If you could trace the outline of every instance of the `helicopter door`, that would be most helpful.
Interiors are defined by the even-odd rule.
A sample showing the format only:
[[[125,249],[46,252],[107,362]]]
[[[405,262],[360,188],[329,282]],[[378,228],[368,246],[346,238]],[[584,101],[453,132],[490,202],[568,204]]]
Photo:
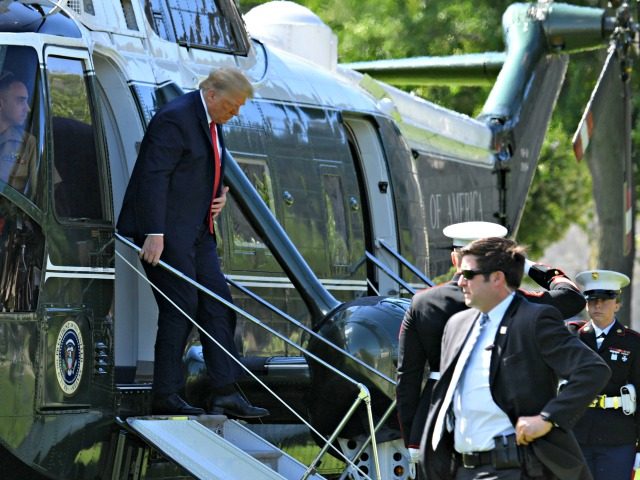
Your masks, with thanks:
[[[46,154],[51,169],[50,180],[52,194],[49,227],[47,235],[44,287],[41,294],[46,328],[41,350],[45,355],[43,381],[40,388],[40,409],[44,411],[105,405],[109,400],[107,394],[90,398],[90,392],[109,388],[111,381],[112,334],[111,327],[114,271],[113,224],[106,158],[100,121],[96,113],[94,79],[87,52],[48,47],[46,51],[47,131],[48,140]]]
[[[125,74],[116,63],[104,56],[94,54],[93,61],[97,78],[98,103],[109,153],[109,164],[115,219],[119,214],[124,195],[137,155],[137,149],[144,134],[144,120],[149,120],[155,111],[174,95],[179,95],[180,91],[175,84],[169,83],[162,86],[151,83],[129,85]],[[115,319],[114,357],[115,369],[115,380],[117,384],[129,384],[150,379],[152,375],[155,335],[148,335],[156,330],[157,308],[150,286],[127,263],[138,266],[137,253],[120,242],[116,242]]]
[[[344,119],[353,153],[355,165],[363,196],[367,203],[362,207],[365,221],[366,250],[372,253],[398,275],[397,261],[388,253],[376,246],[378,238],[382,240],[392,248],[398,252],[397,241],[396,222],[393,198],[384,151],[376,125],[370,120],[361,116],[345,114]],[[373,285],[379,294],[384,295],[395,294],[398,290],[398,284],[385,274],[377,272],[369,263],[367,270],[367,277]]]

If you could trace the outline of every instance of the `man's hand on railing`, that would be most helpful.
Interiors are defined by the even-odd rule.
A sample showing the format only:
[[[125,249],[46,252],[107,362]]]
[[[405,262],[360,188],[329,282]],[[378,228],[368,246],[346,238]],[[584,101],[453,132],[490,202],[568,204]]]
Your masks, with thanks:
[[[164,239],[163,235],[147,235],[143,245],[139,253],[140,258],[156,267],[160,259],[164,246]]]

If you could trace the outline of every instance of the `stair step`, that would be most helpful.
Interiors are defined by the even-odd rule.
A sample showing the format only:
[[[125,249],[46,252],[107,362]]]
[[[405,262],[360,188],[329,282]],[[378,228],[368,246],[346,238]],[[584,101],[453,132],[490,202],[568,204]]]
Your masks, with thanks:
[[[247,479],[281,480],[285,478],[268,466],[240,450],[230,443],[195,420],[191,419],[183,419],[129,418],[126,422],[147,441],[199,479],[208,480]]]

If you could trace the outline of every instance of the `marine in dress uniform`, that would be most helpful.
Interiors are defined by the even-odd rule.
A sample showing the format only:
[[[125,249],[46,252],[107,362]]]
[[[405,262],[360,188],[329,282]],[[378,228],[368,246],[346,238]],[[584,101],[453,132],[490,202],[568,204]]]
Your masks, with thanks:
[[[595,480],[629,480],[632,474],[640,433],[640,417],[635,410],[635,391],[640,385],[640,334],[623,325],[614,317],[620,306],[620,293],[622,288],[629,284],[629,278],[625,275],[617,272],[604,270],[583,271],[576,276],[576,280],[583,290],[587,303],[587,309],[590,319],[577,332],[583,342],[598,353],[611,369],[612,373],[610,380],[575,427],[574,431]]]
[[[458,285],[460,275],[458,271],[449,282],[421,291],[415,295],[402,323],[399,338],[399,352],[396,393],[398,415],[404,442],[414,460],[418,459],[418,451],[428,411],[433,386],[439,377],[442,334],[447,320],[456,313],[467,309],[462,291]],[[580,291],[566,275],[558,269],[528,261],[525,270],[531,278],[548,291],[542,292],[518,291],[531,302],[550,304],[560,310],[564,318],[569,318],[583,310],[585,302]],[[507,233],[506,227],[490,222],[464,222],[447,226],[443,231],[444,235],[452,239],[453,248],[451,260],[454,267],[459,268],[459,249],[475,239],[489,237],[504,237]],[[425,373],[429,378],[424,382]]]

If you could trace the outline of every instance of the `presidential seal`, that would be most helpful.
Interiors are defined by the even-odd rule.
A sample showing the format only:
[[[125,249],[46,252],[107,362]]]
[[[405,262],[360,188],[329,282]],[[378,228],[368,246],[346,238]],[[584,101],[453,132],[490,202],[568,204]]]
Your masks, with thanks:
[[[84,351],[84,347],[82,337],[79,326],[73,321],[67,321],[62,326],[58,335],[56,345],[55,362],[56,376],[60,387],[66,395],[73,395],[76,391],[80,383],[83,369]]]

